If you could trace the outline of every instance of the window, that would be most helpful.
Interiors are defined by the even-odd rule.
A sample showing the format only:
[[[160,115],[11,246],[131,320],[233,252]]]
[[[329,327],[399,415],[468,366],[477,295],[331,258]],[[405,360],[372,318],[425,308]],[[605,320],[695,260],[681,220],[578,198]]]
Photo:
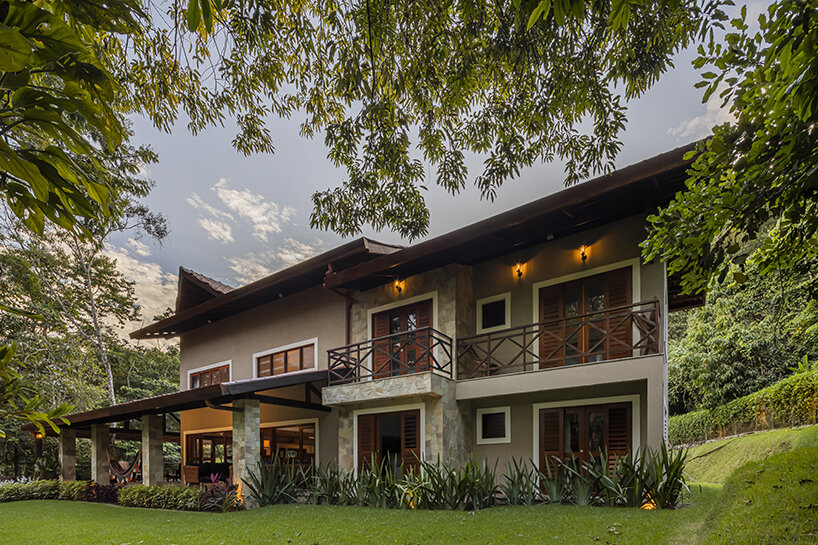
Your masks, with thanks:
[[[190,373],[190,388],[197,388],[230,381],[230,375],[229,364],[225,364],[220,366],[201,371]]]
[[[488,444],[511,443],[510,416],[510,406],[505,407],[501,407],[478,409],[476,414],[477,424],[477,444]]]
[[[401,471],[411,468],[415,471],[419,471],[421,455],[421,430],[422,424],[420,410],[403,411],[372,414],[362,414],[357,416],[358,466],[359,470],[370,467],[373,461],[377,464],[386,461],[393,475],[399,475]]]
[[[219,464],[230,464],[232,461],[232,432],[227,431],[223,432],[213,432],[187,435],[186,465],[199,465],[204,463]]]
[[[288,373],[309,369],[314,369],[316,366],[315,353],[315,344],[311,343],[303,346],[292,348],[271,353],[260,356],[256,358],[257,372],[257,377],[263,377]]]
[[[478,300],[476,305],[477,309],[477,332],[481,333],[505,329],[510,327],[510,292]]]
[[[262,458],[265,462],[271,463],[274,457],[278,457],[285,464],[297,466],[307,466],[315,462],[316,444],[316,423],[306,423],[261,429],[261,436]]]

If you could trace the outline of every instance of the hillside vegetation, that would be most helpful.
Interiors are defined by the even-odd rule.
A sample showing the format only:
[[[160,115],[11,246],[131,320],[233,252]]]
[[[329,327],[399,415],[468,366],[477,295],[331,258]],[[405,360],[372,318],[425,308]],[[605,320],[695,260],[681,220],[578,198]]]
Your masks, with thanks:
[[[735,470],[748,463],[764,460],[780,453],[810,447],[818,447],[818,425],[807,427],[765,431],[743,436],[714,441],[691,448],[688,453],[686,471],[695,481],[713,483],[724,483]]]

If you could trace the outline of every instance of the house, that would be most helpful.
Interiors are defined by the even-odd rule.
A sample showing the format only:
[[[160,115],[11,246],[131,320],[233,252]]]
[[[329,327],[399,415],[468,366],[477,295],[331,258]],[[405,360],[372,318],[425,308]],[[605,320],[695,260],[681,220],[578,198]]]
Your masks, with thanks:
[[[700,297],[683,296],[662,262],[642,263],[639,243],[645,238],[646,216],[684,187],[687,145],[449,233],[404,248],[360,238],[236,290],[188,269],[180,269],[176,314],[132,333],[133,339],[179,338],[181,355],[180,392],[76,414],[59,440],[64,479],[74,477],[74,437],[92,436],[92,472],[97,479],[107,478],[104,448],[109,436],[142,438],[143,482],[162,481],[162,441],[181,441],[185,481],[195,481],[214,473],[241,479],[253,465],[277,456],[292,464],[336,462],[344,470],[358,470],[376,456],[415,466],[421,458],[461,461],[473,457],[500,464],[521,456],[541,465],[546,457],[576,458],[662,444],[667,435],[667,360],[665,351],[668,312],[700,303]],[[164,415],[179,415],[181,434],[167,432]],[[141,420],[140,430],[112,423]]]

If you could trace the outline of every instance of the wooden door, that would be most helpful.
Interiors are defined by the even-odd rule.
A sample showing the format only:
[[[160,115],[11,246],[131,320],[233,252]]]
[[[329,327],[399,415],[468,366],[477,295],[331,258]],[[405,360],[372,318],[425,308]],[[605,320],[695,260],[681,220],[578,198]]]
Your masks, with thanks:
[[[416,472],[420,470],[421,448],[421,429],[420,410],[409,410],[411,411],[390,412],[358,416],[358,458],[357,465],[359,470],[370,469],[373,462],[378,464],[388,456],[394,457],[399,456],[401,460],[395,460],[394,466],[395,470],[402,465],[405,471],[411,468]],[[380,420],[386,416],[392,418],[397,417],[400,422],[400,452],[384,452],[382,446],[381,425]]]
[[[632,321],[629,308],[607,313],[608,309],[625,306],[631,304],[631,267],[544,288],[539,292],[540,314],[539,368],[547,368],[632,356]]]
[[[421,302],[396,308],[373,315],[373,324],[372,329],[374,338],[390,336],[375,342],[373,361],[373,376],[379,378],[429,370],[430,360],[428,352],[429,340],[427,330],[418,334],[417,329],[432,327],[432,300],[426,300]]]
[[[606,451],[611,468],[618,457],[625,456],[632,447],[631,410],[631,403],[611,404],[549,409],[540,409],[540,469],[544,470],[547,459],[553,468],[553,458],[565,461],[574,460],[578,463],[599,459]]]

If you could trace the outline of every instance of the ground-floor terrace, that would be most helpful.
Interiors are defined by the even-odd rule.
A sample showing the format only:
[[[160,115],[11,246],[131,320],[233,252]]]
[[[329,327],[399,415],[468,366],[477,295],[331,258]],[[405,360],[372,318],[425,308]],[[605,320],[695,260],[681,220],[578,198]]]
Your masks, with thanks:
[[[471,458],[497,464],[499,476],[511,460],[531,460],[539,466],[555,458],[588,460],[605,452],[612,457],[646,445],[657,447],[664,439],[666,370],[664,355],[660,354],[456,380],[432,365],[430,370],[333,385],[327,370],[311,371],[216,384],[71,415],[69,424],[59,436],[61,477],[66,480],[76,479],[76,437],[91,438],[91,479],[101,483],[138,474],[143,484],[160,484],[171,474],[187,485],[228,479],[239,484],[259,463],[270,463],[276,458],[293,468],[334,463],[344,471],[358,471],[373,461],[390,460],[395,470],[419,465],[421,459],[457,464]],[[112,440],[140,440],[139,464],[116,467],[108,454]],[[181,467],[168,470],[163,461],[163,443],[178,442],[181,446]],[[178,432],[166,429],[178,414]],[[136,420],[141,426],[122,425]]]

